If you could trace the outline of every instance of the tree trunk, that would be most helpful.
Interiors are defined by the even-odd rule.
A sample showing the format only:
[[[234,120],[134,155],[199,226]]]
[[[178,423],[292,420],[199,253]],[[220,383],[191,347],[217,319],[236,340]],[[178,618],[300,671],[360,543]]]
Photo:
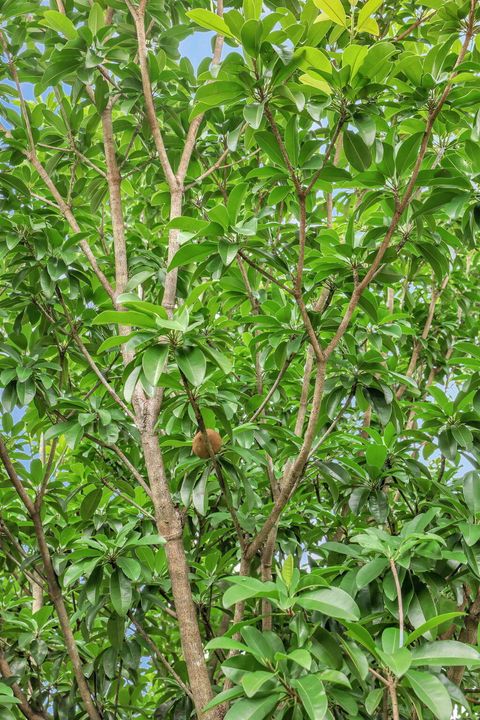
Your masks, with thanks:
[[[183,541],[183,527],[180,515],[172,500],[170,493],[163,463],[163,459],[155,432],[150,428],[142,433],[142,443],[152,495],[158,532],[166,541],[165,550],[172,587],[172,592],[179,628],[182,650],[188,673],[190,685],[198,718],[202,720],[216,720],[221,717],[217,708],[207,713],[203,713],[203,708],[213,697],[198,621],[189,578],[189,571]]]

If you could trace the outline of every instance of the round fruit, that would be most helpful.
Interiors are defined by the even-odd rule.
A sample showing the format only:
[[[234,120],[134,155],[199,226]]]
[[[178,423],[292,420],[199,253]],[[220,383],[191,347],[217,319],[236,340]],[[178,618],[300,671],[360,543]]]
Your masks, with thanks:
[[[193,453],[199,458],[206,459],[210,457],[209,449],[202,432],[198,432],[193,439],[192,448]],[[212,429],[207,429],[207,434],[214,454],[218,453],[222,445],[222,439],[218,432]]]

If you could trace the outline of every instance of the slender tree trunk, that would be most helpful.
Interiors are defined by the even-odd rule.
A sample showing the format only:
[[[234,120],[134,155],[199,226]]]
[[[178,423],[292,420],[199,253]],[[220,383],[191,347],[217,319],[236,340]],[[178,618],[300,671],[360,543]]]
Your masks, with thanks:
[[[46,720],[47,716],[42,712],[37,711],[32,708],[27,697],[20,686],[16,681],[12,683],[9,683],[15,696],[19,701],[18,708],[27,720]],[[0,674],[4,679],[9,680],[14,677],[9,664],[3,652],[0,650]]]
[[[101,720],[101,716],[93,701],[84,673],[83,666],[71,627],[64,600],[51,559],[42,522],[39,513],[35,512],[31,515],[46,577],[50,596],[55,608],[65,642],[66,648],[71,661],[79,692],[90,720]]]
[[[152,494],[158,532],[166,541],[165,550],[172,587],[172,593],[178,621],[182,649],[188,673],[190,687],[194,698],[195,708],[199,719],[215,720],[221,717],[218,707],[208,713],[203,713],[203,708],[213,697],[197,616],[196,608],[193,599],[188,567],[183,540],[183,527],[181,517],[173,503],[169,489],[157,436],[152,428],[147,428],[142,434],[142,443]]]

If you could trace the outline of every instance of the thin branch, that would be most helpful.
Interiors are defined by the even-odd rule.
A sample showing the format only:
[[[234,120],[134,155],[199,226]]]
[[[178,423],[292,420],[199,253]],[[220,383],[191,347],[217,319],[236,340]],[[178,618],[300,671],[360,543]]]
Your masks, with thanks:
[[[149,512],[143,508],[130,497],[117,488],[110,484],[108,480],[104,477],[100,477],[101,482],[117,496],[121,497],[134,507],[146,517],[155,522],[155,517]]]
[[[290,159],[282,137],[271,110],[268,102],[265,102],[264,107],[264,111],[269,123],[281,153],[291,179],[295,188],[297,194],[299,197],[304,193],[302,186]]]
[[[115,289],[116,295],[123,293],[128,281],[128,261],[127,256],[124,219],[121,192],[121,177],[116,156],[113,128],[112,105],[110,101],[102,114],[103,141],[105,158],[107,169],[107,180],[109,191],[111,220],[113,233],[116,283]],[[127,335],[130,329],[125,329]]]
[[[347,118],[346,114],[342,112],[338,121],[333,135],[325,152],[321,166],[315,173],[305,191],[305,197],[309,194],[317,181],[322,171],[327,163],[336,144],[341,132]]]
[[[398,700],[396,686],[396,682],[394,678],[390,676],[388,684],[388,690],[390,697],[392,709],[392,720],[400,720]]]
[[[249,419],[248,421],[249,423],[253,422],[260,416],[278,387],[285,373],[296,355],[296,353],[291,353],[285,360],[275,380],[267,394],[261,404]]]
[[[152,493],[150,488],[138,470],[131,462],[125,454],[115,443],[109,444],[88,433],[84,433],[86,437],[102,447],[110,450],[116,454],[121,461],[145,491],[149,497],[152,497]]]
[[[52,472],[54,458],[58,443],[58,438],[54,438],[52,442],[48,459],[44,472],[43,478],[35,500],[35,507],[38,511],[42,505],[42,501]]]
[[[21,480],[12,463],[2,437],[0,435],[0,458],[14,487],[23,503],[32,521],[46,577],[50,597],[55,608],[64,639],[66,647],[73,669],[79,692],[90,720],[101,720],[100,714],[92,698],[85,675],[83,665],[71,627],[62,592],[59,585],[52,561],[41,518],[34,504],[26,492]]]
[[[34,504],[27,492],[22,482],[13,465],[5,443],[3,438],[0,434],[0,458],[3,464],[9,478],[16,491],[30,515],[35,512]]]
[[[344,405],[340,409],[335,417],[327,429],[324,433],[315,444],[312,449],[310,454],[313,455],[333,431],[337,427],[338,423],[344,415],[350,406],[353,399],[355,395],[356,386],[354,385]]]
[[[18,92],[21,107],[22,115],[26,124],[27,136],[29,140],[29,150],[23,152],[52,194],[57,204],[58,208],[65,218],[74,232],[79,234],[80,228],[69,206],[65,201],[59,192],[50,176],[39,160],[36,153],[32,132],[31,131],[27,107],[21,90],[21,86],[16,68],[2,32],[0,30],[0,40],[8,59],[8,64]],[[98,279],[110,297],[114,300],[114,293],[105,275],[101,270],[95,257],[88,243],[85,239],[80,239],[79,244],[90,264]]]
[[[284,508],[289,500],[302,476],[313,442],[316,430],[317,421],[320,413],[325,377],[325,363],[318,363],[311,412],[301,448],[294,462],[288,465],[280,484],[280,491],[271,511],[260,530],[248,546],[245,555],[246,560],[251,560],[254,556],[263,546],[266,541],[271,530],[278,520]]]
[[[185,190],[189,190],[206,178],[222,166],[223,161],[224,161],[230,152],[229,148],[226,148],[219,157],[216,162],[194,180],[189,185],[185,186]]]
[[[64,301],[61,293],[57,288],[57,295],[62,306],[68,323],[71,329],[71,333],[75,343],[85,358],[89,366],[112,398],[130,419],[135,423],[136,419],[135,415],[127,406],[110,384],[101,371],[88,351],[78,333],[73,320]]]
[[[388,680],[372,668],[370,667],[368,668],[370,673],[387,687],[388,687]]]
[[[170,163],[157,117],[153,97],[152,88],[149,75],[145,27],[145,3],[143,0],[138,7],[133,6],[129,0],[126,0],[126,4],[132,16],[136,29],[138,45],[138,55],[141,77],[147,117],[158,156],[168,184],[171,190],[178,188],[177,180]]]
[[[107,176],[105,172],[89,159],[89,158],[79,151],[75,144],[72,144],[72,147],[68,148],[55,146],[43,143],[38,143],[38,147],[49,149],[53,150],[60,153],[73,153],[86,164],[97,173],[101,176],[106,179]]]
[[[176,176],[178,184],[183,187],[183,184],[195,145],[197,134],[204,117],[203,112],[192,120],[188,129]],[[216,34],[212,63],[214,67],[219,65],[224,42],[224,39],[222,35]],[[217,0],[216,13],[222,19],[224,10],[223,0]]]
[[[238,255],[249,265],[265,277],[289,294],[294,295],[294,290],[285,285],[280,281],[275,278],[272,274],[265,270],[261,267],[254,261],[249,258],[242,250],[238,250]]]
[[[363,279],[354,290],[351,297],[344,315],[333,337],[325,351],[326,357],[329,357],[340,341],[349,325],[351,319],[363,292],[374,276],[390,244],[391,239],[405,210],[409,205],[432,132],[434,123],[440,112],[453,86],[453,82],[457,73],[456,69],[463,60],[467,52],[473,34],[476,0],[470,0],[470,9],[464,41],[453,70],[439,100],[429,112],[425,129],[417,158],[404,194],[395,211],[385,236],[377,252],[372,264]]]
[[[0,649],[0,673],[5,680],[10,681],[9,684],[15,696],[20,701],[17,706],[27,720],[47,720],[50,716],[41,711],[37,711],[32,708],[25,694],[18,683],[12,680],[15,676],[11,669],[4,653]]]
[[[399,644],[401,648],[403,646],[404,638],[404,621],[403,600],[401,584],[399,578],[395,562],[393,558],[389,558],[389,562],[397,593],[397,599],[399,619]]]
[[[193,701],[193,696],[191,691],[171,665],[151,637],[145,630],[133,613],[129,610],[128,616],[139,634],[150,649],[154,654],[154,655],[162,664],[175,681],[188,697]]]
[[[403,40],[409,36],[415,29],[435,15],[437,11],[435,8],[432,12],[428,12],[424,13],[413,23],[398,35],[391,39],[391,42],[399,42]]]
[[[437,302],[441,294],[445,289],[449,281],[449,275],[446,275],[439,289],[433,288],[427,316],[420,338],[415,338],[413,345],[412,353],[406,373],[406,377],[411,378],[415,372],[422,347],[422,341],[426,340],[430,332],[434,317]],[[396,393],[397,400],[401,398],[407,387],[404,383],[398,389]]]

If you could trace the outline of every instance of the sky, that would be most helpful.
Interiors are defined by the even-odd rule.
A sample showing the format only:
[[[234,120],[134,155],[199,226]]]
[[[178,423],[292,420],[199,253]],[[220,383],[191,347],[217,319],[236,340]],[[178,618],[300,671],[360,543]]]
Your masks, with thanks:
[[[181,55],[188,58],[196,70],[201,61],[206,57],[211,56],[212,52],[211,45],[211,40],[214,34],[209,32],[196,32],[179,43],[179,50]],[[225,51],[230,49],[224,45],[224,49],[223,56],[225,56]]]

